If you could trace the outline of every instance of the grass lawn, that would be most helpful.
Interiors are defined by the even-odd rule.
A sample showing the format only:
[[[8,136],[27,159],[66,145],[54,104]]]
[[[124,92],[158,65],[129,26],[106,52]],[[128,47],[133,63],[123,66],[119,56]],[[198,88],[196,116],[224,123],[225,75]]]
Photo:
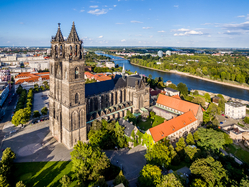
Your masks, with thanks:
[[[141,121],[136,125],[142,129],[142,130],[146,131],[153,126],[150,124],[152,124],[154,120],[150,118],[148,118],[148,120],[147,118],[145,122]]]
[[[136,125],[139,126],[141,129],[146,131],[150,128],[158,125],[164,122],[165,119],[159,116],[156,115],[152,118],[153,117],[147,118],[145,122],[141,121]]]
[[[155,115],[153,124],[151,125],[154,127],[164,122],[165,119],[160,116],[156,115]]]
[[[20,163],[16,163],[14,164],[15,168],[15,173],[14,173],[16,181],[17,182],[21,180],[27,185],[25,186],[39,186],[43,187],[45,186],[49,187],[56,186],[60,186],[59,180],[65,175],[70,175],[73,179],[74,177],[72,173],[71,174],[72,162],[66,161],[62,161],[54,162],[56,161],[52,161],[50,162],[36,162]],[[71,186],[77,185],[76,184],[77,180],[70,185]]]
[[[247,151],[242,148],[241,147],[234,144],[229,144],[231,145],[226,146],[225,150],[229,153],[231,153],[235,156],[248,164],[249,164],[249,152],[248,152],[249,150]]]

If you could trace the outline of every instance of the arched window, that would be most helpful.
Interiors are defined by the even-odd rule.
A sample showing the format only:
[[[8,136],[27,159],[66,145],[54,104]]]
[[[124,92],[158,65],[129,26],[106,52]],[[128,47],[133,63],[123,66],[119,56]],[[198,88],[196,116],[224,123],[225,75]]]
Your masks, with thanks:
[[[65,80],[67,80],[67,70],[65,70],[64,77]]]
[[[58,48],[56,44],[55,46],[55,56],[57,59],[58,55]]]
[[[62,56],[62,45],[60,45],[60,56]]]
[[[78,104],[79,102],[79,94],[77,92],[75,95],[75,104]]]
[[[75,47],[75,55],[77,58],[77,44]]]
[[[75,79],[78,79],[79,77],[79,68],[77,66],[75,69]]]
[[[69,48],[70,52],[70,56],[72,56],[72,48],[71,44]]]

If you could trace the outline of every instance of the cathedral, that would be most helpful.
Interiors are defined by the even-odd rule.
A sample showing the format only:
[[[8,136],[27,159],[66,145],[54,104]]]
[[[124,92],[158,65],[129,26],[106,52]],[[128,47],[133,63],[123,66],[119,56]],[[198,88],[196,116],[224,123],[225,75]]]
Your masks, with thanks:
[[[52,37],[51,44],[51,50],[52,56],[50,62],[50,91],[49,106],[50,110],[49,114],[50,122],[50,131],[57,141],[63,143],[69,150],[79,141],[88,142],[87,134],[93,121],[104,119],[108,120],[121,118],[125,116],[128,110],[132,112],[139,112],[141,108],[150,106],[150,96],[149,87],[142,76],[136,75],[125,76],[125,72],[123,67],[122,75],[117,75],[112,79],[107,81],[85,84],[84,75],[84,69],[85,63],[83,53],[82,41],[77,34],[74,22],[67,40],[65,40],[60,29],[60,24],[58,24],[58,29],[55,37]]]

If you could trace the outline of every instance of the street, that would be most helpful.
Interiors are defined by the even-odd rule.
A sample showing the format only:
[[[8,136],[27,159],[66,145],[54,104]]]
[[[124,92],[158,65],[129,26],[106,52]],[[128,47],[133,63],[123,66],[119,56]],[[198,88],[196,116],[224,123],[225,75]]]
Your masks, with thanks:
[[[4,132],[2,131],[5,124],[10,123],[11,121],[11,115],[13,111],[14,113],[14,106],[15,106],[17,101],[17,97],[18,97],[16,93],[13,98],[12,96],[14,92],[15,94],[14,88],[13,86],[10,92],[9,91],[10,96],[8,96],[2,108],[1,109],[1,113],[5,111],[5,114],[0,122],[0,142],[2,141],[4,136]],[[9,103],[10,100],[12,100],[10,104]]]

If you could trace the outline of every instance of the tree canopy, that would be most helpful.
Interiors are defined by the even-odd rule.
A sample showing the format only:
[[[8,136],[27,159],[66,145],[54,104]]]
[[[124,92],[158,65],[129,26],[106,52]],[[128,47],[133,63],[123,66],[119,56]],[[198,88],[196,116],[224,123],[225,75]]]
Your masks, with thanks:
[[[156,187],[182,187],[184,186],[180,183],[182,182],[178,180],[174,173],[170,173],[166,175],[163,175],[163,176],[159,184],[158,183]]]
[[[80,141],[78,141],[78,143],[74,146],[74,150],[70,153],[72,162],[73,164],[72,171],[75,172],[79,180],[83,181],[90,180],[97,180],[99,176],[101,176],[104,170],[110,166],[110,162],[105,153],[101,152],[100,148],[96,147],[94,147],[90,144],[87,144]]]
[[[148,164],[143,167],[143,168],[140,172],[140,174],[138,178],[138,186],[143,187],[154,187],[161,182],[161,169],[159,167],[152,165]]]

